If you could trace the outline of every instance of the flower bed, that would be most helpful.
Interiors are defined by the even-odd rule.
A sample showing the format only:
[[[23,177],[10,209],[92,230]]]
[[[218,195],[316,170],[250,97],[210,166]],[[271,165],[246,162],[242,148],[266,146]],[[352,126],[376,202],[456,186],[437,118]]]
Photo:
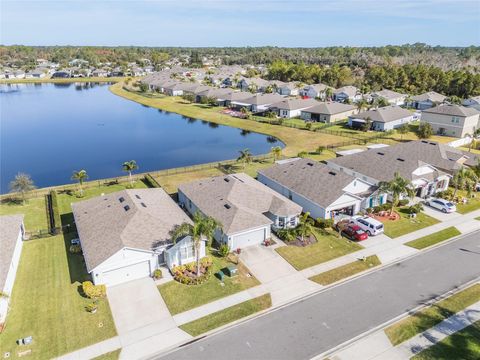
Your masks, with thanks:
[[[400,215],[395,211],[393,213],[389,213],[391,212],[387,210],[383,211],[381,211],[377,213],[373,214],[370,214],[370,218],[371,217],[382,222],[387,221],[396,221],[400,219]]]
[[[201,275],[197,276],[197,269],[196,262],[189,263],[184,265],[177,266],[172,269],[173,276],[175,280],[183,284],[190,285],[196,285],[201,284],[208,280],[211,274],[211,269],[213,262],[210,257],[203,257],[200,262],[200,274]]]

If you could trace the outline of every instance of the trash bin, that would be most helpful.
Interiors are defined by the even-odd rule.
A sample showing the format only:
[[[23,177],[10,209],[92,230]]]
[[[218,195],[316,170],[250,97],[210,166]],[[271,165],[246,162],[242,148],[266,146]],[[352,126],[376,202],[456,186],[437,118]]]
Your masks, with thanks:
[[[225,271],[228,276],[231,277],[238,275],[238,268],[235,266],[230,266],[225,268]]]
[[[223,282],[224,277],[224,273],[222,271],[218,271],[215,275],[219,280]]]

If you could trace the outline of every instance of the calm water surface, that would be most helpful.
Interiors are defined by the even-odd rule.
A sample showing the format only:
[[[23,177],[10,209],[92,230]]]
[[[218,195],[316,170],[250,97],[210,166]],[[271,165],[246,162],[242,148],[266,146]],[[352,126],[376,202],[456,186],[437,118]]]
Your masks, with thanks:
[[[143,172],[236,158],[240,149],[249,148],[253,154],[267,153],[273,145],[284,145],[275,139],[264,135],[184,117],[173,113],[167,113],[132,102],[111,94],[106,84],[34,84],[0,85],[0,162],[0,193],[9,192],[8,185],[18,171],[30,174],[38,187],[71,183],[72,170],[86,169],[91,180],[126,175],[121,169],[122,162],[135,159]]]

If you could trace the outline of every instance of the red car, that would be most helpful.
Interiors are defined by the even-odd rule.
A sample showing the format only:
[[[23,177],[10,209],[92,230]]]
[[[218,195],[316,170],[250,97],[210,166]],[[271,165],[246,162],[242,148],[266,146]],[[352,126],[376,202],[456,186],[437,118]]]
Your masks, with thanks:
[[[348,224],[341,232],[341,235],[345,236],[351,240],[358,241],[366,240],[368,238],[368,234],[364,231],[357,225],[352,224]]]

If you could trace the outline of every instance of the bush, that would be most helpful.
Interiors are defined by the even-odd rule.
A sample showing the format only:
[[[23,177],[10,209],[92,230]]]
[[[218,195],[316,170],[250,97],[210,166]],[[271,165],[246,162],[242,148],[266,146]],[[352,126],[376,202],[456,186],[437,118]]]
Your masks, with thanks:
[[[408,208],[408,213],[411,214],[416,214],[420,213],[423,209],[423,205],[420,203],[416,203],[418,204],[413,205]]]
[[[73,254],[78,254],[82,252],[81,246],[79,245],[71,245],[69,249],[69,252]]]
[[[316,221],[316,226],[320,228],[321,229],[333,228],[334,222],[334,220],[332,219],[327,219],[317,218]]]
[[[447,191],[440,192],[435,195],[437,197],[447,200],[452,200],[454,191],[450,189],[445,190]]]
[[[228,245],[226,244],[221,244],[218,251],[219,255],[225,258],[226,257],[227,257],[230,252],[230,249]]]
[[[313,125],[311,124],[313,123],[309,122],[305,125],[305,127],[307,130],[311,130]]]
[[[153,188],[161,188],[160,184],[149,174],[146,174],[144,177],[144,181],[145,181],[148,187]]]
[[[103,298],[106,296],[106,289],[105,285],[95,285],[90,281],[86,281],[82,283],[82,288],[83,292],[88,298],[96,300],[96,299]]]
[[[154,279],[158,279],[157,280],[162,278],[163,276],[161,269],[155,269],[153,275]]]
[[[201,275],[197,277],[196,274],[196,263],[194,262],[182,265],[177,266],[172,269],[173,276],[175,280],[183,284],[190,285],[196,285],[201,284],[208,280],[211,274],[211,269],[213,262],[212,257],[205,257],[200,260]]]
[[[98,307],[97,304],[93,303],[89,303],[85,308],[87,312],[88,312],[92,313],[96,311]]]
[[[373,212],[376,213],[383,211],[386,211],[391,209],[391,205],[386,203],[381,205],[376,206],[373,208]]]
[[[409,204],[409,200],[407,199],[403,199],[398,201],[398,206],[403,207],[401,206],[405,206]]]

